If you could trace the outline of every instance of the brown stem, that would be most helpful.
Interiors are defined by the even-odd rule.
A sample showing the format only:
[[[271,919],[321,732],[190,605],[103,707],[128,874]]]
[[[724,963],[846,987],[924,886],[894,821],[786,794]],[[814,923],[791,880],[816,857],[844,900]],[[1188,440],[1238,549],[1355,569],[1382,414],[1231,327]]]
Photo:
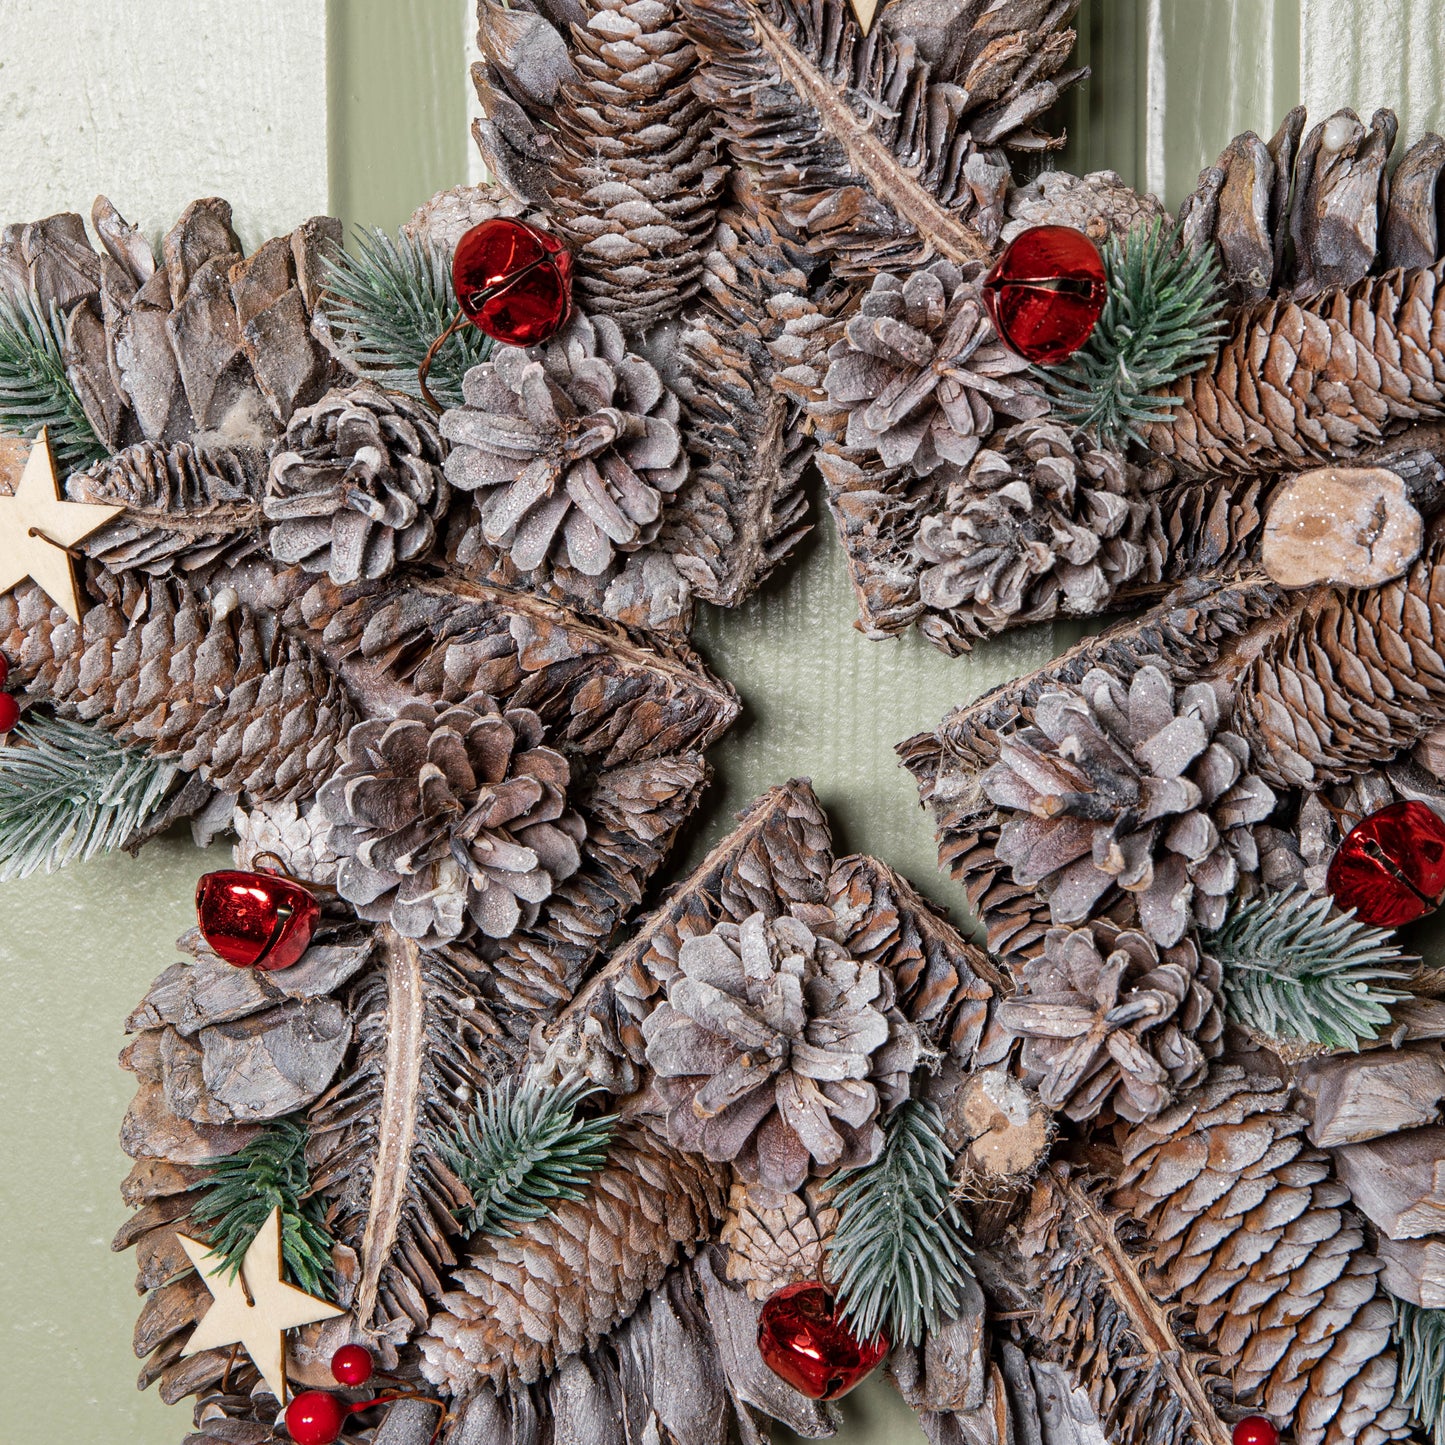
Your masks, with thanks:
[[[77,547],[67,545],[57,540],[39,527],[33,526],[28,529],[28,537],[39,538],[62,551],[75,560],[82,562],[86,560],[86,554]]]
[[[442,346],[467,320],[466,314],[459,310],[457,315],[443,332],[433,341],[418,368],[418,382],[423,399],[432,410],[439,414],[444,410],[427,385],[427,380],[434,358]]]

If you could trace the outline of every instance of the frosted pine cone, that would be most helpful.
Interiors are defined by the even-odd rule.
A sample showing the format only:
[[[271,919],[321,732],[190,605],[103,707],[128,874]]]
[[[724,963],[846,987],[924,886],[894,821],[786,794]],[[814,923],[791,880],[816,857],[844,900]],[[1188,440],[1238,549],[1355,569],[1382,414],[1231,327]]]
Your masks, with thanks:
[[[986,635],[1017,624],[1069,613],[1096,614],[1124,584],[1135,579],[1158,582],[1166,549],[1152,504],[1138,498],[1142,474],[1119,454],[1093,446],[1086,438],[1048,421],[1022,423],[976,457],[965,482],[950,487],[945,511],[925,518],[919,528],[920,597],[929,609],[956,614],[949,620],[970,636]]]
[[[848,409],[847,446],[877,452],[887,467],[909,467],[916,476],[929,475],[945,462],[967,467],[994,428],[996,414],[1021,420],[1043,415],[1048,405],[1025,375],[1029,364],[999,342],[982,305],[977,265],[962,270],[951,262],[939,261],[906,277],[881,273],[829,355],[831,361],[824,382],[830,404]]]
[[[485,540],[508,550],[514,564],[525,572],[537,568],[552,555],[590,578],[604,574],[618,551],[633,552],[657,535],[663,503],[686,479],[687,463],[677,423],[681,406],[649,361],[628,351],[619,327],[607,317],[589,319],[579,313],[557,339],[531,352],[502,346],[491,360],[469,371],[464,386],[465,405],[442,416],[441,431],[455,446],[445,468],[449,480],[461,490],[476,492]]]
[[[1043,1103],[1077,1121],[1092,1118],[1108,1105],[1122,1118],[1137,1122],[1157,1116],[1180,1091],[1202,1081],[1208,1060],[1220,1053],[1222,970],[1216,961],[1200,954],[1188,939],[1162,953],[1145,935],[1098,923],[1091,928],[1050,930],[1041,954],[1023,966],[1020,992],[998,1006],[999,1024],[1025,1040],[1021,1057],[1028,1083],[1038,1088]]]
[[[315,405],[295,413],[272,460],[269,487],[263,510],[274,523],[270,548],[278,561],[329,575],[338,584],[383,578],[401,564],[426,555],[436,540],[438,522],[444,517],[451,494],[440,466],[446,454],[434,421],[425,408],[406,397],[365,382],[329,392]]]
[[[876,965],[858,962],[790,915],[768,922],[757,912],[740,924],[720,923],[708,934],[687,939],[679,950],[679,971],[667,986],[667,999],[643,1023],[647,1057],[668,1110],[669,1135],[677,1145],[717,1161],[731,1161],[744,1179],[781,1191],[796,1190],[809,1174],[870,1161],[882,1144],[878,1115],[902,1102],[921,1049],[912,1027],[894,1008],[894,980]]]
[[[352,729],[345,745],[346,765],[320,790],[319,803],[332,828],[329,845],[341,858],[337,889],[365,920],[389,922],[402,935],[431,943],[455,939],[472,924],[489,937],[504,938],[530,923],[558,883],[576,871],[585,827],[579,815],[566,806],[569,767],[562,755],[542,745],[542,723],[529,709],[501,709],[491,697],[475,694],[456,705],[407,704],[394,719],[367,720]]]
[[[983,791],[1006,815],[995,852],[1023,887],[1045,887],[1054,923],[1069,924],[1088,920],[1115,886],[1133,897],[1142,930],[1164,948],[1179,943],[1193,916],[1204,928],[1218,928],[1241,875],[1258,870],[1258,853],[1250,828],[1268,817],[1277,803],[1274,793],[1248,770],[1249,748],[1239,736],[1223,728],[1219,697],[1208,684],[1192,684],[1176,699],[1173,684],[1158,667],[1141,667],[1127,688],[1118,676],[1102,667],[1091,670],[1077,687],[1058,687],[1041,695],[1035,709],[1035,723],[1002,742],[998,762],[982,776]]]
[[[232,825],[238,840],[234,850],[237,867],[249,869],[255,867],[258,855],[268,853],[280,858],[290,872],[301,879],[326,886],[334,885],[339,860],[331,845],[332,826],[315,803],[303,806],[291,801],[245,806],[238,804],[233,811]]]
[[[1139,226],[1161,221],[1168,225],[1169,217],[1155,196],[1136,192],[1114,170],[1093,171],[1081,177],[1065,171],[1043,171],[1034,181],[1011,190],[1007,204],[1008,221],[999,240],[1006,245],[1025,229],[1040,225],[1063,225],[1079,230],[1100,245],[1111,236],[1123,237]]]

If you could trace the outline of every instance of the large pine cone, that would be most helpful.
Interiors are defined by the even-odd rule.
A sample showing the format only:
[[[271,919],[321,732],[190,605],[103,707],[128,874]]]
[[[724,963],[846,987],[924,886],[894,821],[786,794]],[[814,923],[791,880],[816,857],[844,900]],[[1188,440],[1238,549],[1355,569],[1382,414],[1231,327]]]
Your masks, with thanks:
[[[1137,1122],[1157,1116],[1180,1091],[1201,1083],[1208,1059],[1220,1053],[1222,969],[1187,940],[1162,953],[1145,935],[1098,922],[1090,928],[1050,930],[1041,954],[1022,966],[1020,991],[998,1006],[998,1023],[1025,1040],[1021,1054],[1027,1082],[1037,1088],[1044,1103],[1076,1120],[1092,1119],[1108,1106],[1121,1117]]]
[[[481,1380],[533,1382],[554,1369],[560,1361],[594,1345],[635,1310],[645,1295],[657,1286],[678,1256],[708,1238],[723,1208],[724,1188],[721,1170],[679,1152],[639,1125],[618,1128],[605,1164],[577,1199],[560,1199],[545,1216],[515,1227],[511,1236],[477,1236],[472,1242],[468,1263],[453,1272],[459,1289],[446,1295],[420,1343],[425,1377],[460,1397],[472,1392]]]
[[[1093,668],[1077,687],[1055,687],[1038,698],[1034,726],[1023,728],[1000,744],[999,761],[982,776],[983,792],[1007,815],[995,850],[999,860],[1011,866],[1016,884],[1046,888],[1053,922],[1069,924],[1087,920],[1116,885],[1134,899],[1141,928],[1157,943],[1168,948],[1181,940],[1193,916],[1204,928],[1218,928],[1241,876],[1259,868],[1251,826],[1268,818],[1277,801],[1273,792],[1248,770],[1250,751],[1242,738],[1223,728],[1219,697],[1209,684],[1192,684],[1176,699],[1173,684],[1157,666],[1140,667],[1126,690],[1118,676],[1103,668]]]
[[[1048,407],[1034,384],[1025,377],[1029,364],[998,340],[981,301],[978,264],[963,269],[942,259],[903,278],[890,273],[880,273],[832,350],[824,384],[830,404],[848,411],[846,442],[850,448],[877,452],[886,466],[928,476],[945,463],[967,467],[994,428],[996,414],[1022,420],[1042,415]]]
[[[944,512],[923,518],[918,537],[920,598],[928,609],[948,617],[924,619],[924,632],[978,637],[1063,613],[1096,614],[1128,581],[1158,582],[1167,550],[1154,504],[1137,496],[1147,485],[1142,472],[1117,453],[1094,446],[1087,438],[1045,420],[1020,424],[975,459],[966,480],[950,487]]]
[[[1341,456],[1379,441],[1398,425],[1445,415],[1445,265],[1443,261],[1428,269],[1411,269],[1368,278],[1347,289],[1328,290],[1308,300],[1275,299],[1239,313],[1215,363],[1176,382],[1165,394],[1183,401],[1170,411],[1170,421],[1146,427],[1143,440],[1149,450],[1197,473],[1244,472],[1335,464]]]
[[[401,935],[433,944],[455,939],[473,924],[488,937],[505,938],[534,921],[541,905],[580,865],[579,845],[586,833],[581,817],[566,804],[570,768],[562,755],[542,745],[543,727],[535,713],[521,708],[502,710],[492,698],[477,693],[458,704],[407,703],[393,719],[366,720],[352,729],[344,745],[345,765],[322,788],[317,800],[332,829],[328,844],[341,859],[337,889],[364,920],[389,922]]]
[[[577,315],[562,335],[533,352],[502,346],[492,360],[470,370],[464,383],[465,406],[443,415],[441,432],[455,446],[445,465],[448,479],[460,490],[477,492],[484,537],[489,544],[506,549],[516,567],[529,572],[555,556],[589,578],[604,574],[617,551],[635,551],[656,535],[664,502],[686,479],[688,465],[677,423],[681,405],[649,362],[630,352],[615,321]]]
[[[907,1098],[908,1078],[921,1052],[915,1030],[894,1007],[893,977],[875,964],[861,963],[790,915],[767,922],[756,912],[739,924],[725,922],[683,942],[666,1000],[643,1023],[647,1060],[657,1075],[657,1087],[668,1107],[668,1129],[672,1142],[715,1161],[732,1162],[744,1179],[784,1192],[800,1188],[809,1173],[870,1162],[882,1144],[878,1116]]]
[[[264,512],[275,524],[270,537],[272,554],[284,565],[299,564],[309,572],[326,571],[337,584],[383,578],[401,564],[425,556],[432,547],[451,495],[441,468],[446,452],[433,419],[422,405],[364,381],[348,389],[337,389],[294,415],[272,459]]]
[[[630,330],[641,331],[672,314],[696,289],[727,166],[719,164],[711,111],[691,91],[697,51],[681,30],[676,5],[655,0],[585,0],[572,33],[578,79],[562,83],[555,109],[557,154],[551,191],[556,228],[573,244],[577,260],[577,290],[590,312],[612,317]]]
[[[1161,1303],[1176,1308],[1216,1361],[1209,1372],[1215,1389],[1238,1406],[1292,1421],[1298,1445],[1374,1445],[1408,1436],[1409,1410],[1397,1394],[1397,1358],[1391,1342],[1393,1306],[1376,1281],[1382,1263],[1368,1253],[1362,1223],[1343,1185],[1333,1178],[1328,1156],[1305,1141],[1305,1121],[1289,1110],[1290,1089],[1272,1077],[1253,1076],[1238,1067],[1215,1067],[1205,1085],[1152,1121],[1130,1130],[1122,1142],[1123,1172],[1113,1201],[1144,1223],[1149,1288]]]

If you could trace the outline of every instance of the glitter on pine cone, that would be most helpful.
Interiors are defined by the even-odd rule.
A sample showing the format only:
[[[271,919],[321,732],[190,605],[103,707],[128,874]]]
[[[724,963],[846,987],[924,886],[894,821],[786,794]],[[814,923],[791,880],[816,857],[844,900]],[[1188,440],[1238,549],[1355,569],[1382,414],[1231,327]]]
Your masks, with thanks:
[[[208,945],[223,959],[234,966],[276,971],[295,965],[306,952],[321,910],[314,896],[300,884],[272,873],[223,870],[202,875],[195,894],[198,923]]]
[[[504,344],[528,348],[546,341],[562,327],[571,311],[572,256],[558,238],[515,218],[498,216],[482,222],[461,236],[452,261],[453,286],[462,311],[483,333]]]
[[[1080,349],[1088,340],[1107,301],[1106,273],[1100,251],[1086,235],[1067,226],[1030,227],[1013,240],[983,281],[983,299],[999,336],[1012,350],[1036,365],[1056,365]]]
[[[837,1312],[834,1292],[823,1284],[805,1281],[783,1287],[766,1301],[759,1316],[758,1349],[764,1362],[779,1378],[812,1400],[834,1400],[850,1392],[872,1372],[889,1350],[889,1341],[881,1334],[870,1341],[860,1341]]]
[[[1327,891],[1341,909],[1353,909],[1358,920],[1375,927],[1397,928],[1434,912],[1445,897],[1445,822],[1423,802],[1407,801],[1386,806],[1358,823],[1343,840],[1330,863],[1326,880]]]

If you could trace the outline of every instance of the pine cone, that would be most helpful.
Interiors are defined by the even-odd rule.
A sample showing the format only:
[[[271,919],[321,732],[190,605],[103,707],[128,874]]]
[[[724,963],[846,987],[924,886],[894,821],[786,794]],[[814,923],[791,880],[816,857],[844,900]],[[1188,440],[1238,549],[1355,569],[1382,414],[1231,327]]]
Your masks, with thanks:
[[[759,911],[738,924],[719,923],[709,933],[684,940],[666,998],[643,1023],[647,1061],[655,1071],[673,1143],[713,1160],[731,1162],[745,1180],[784,1192],[799,1189],[808,1174],[871,1161],[883,1143],[877,1117],[907,1097],[907,1080],[920,1055],[917,1034],[894,1008],[894,980],[878,966],[861,963],[790,915],[767,922]]]
[[[1138,497],[1147,476],[1117,453],[1094,446],[1085,436],[1043,420],[1021,424],[976,457],[966,480],[950,486],[945,512],[924,517],[918,533],[919,595],[926,607],[949,617],[924,620],[924,632],[952,630],[973,638],[1060,614],[1097,614],[1127,582],[1158,583],[1166,550],[1154,505]]]
[[[1277,1081],[1230,1066],[1214,1068],[1204,1086],[1123,1137],[1123,1172],[1113,1202],[1143,1222],[1151,1293],[1181,1315],[1215,1361],[1210,1371],[1211,1388],[1238,1407],[1292,1421],[1298,1445],[1370,1445],[1408,1437],[1409,1410],[1397,1394],[1397,1359],[1391,1341],[1393,1306],[1376,1281],[1382,1263],[1368,1254],[1362,1223],[1324,1153],[1304,1140],[1305,1121],[1289,1110],[1290,1089]]]
[[[442,416],[441,433],[455,446],[446,463],[446,476],[457,489],[477,493],[484,538],[489,545],[505,549],[516,567],[528,572],[561,555],[585,577],[599,577],[613,564],[614,549],[630,553],[656,536],[664,499],[674,493],[688,474],[678,426],[679,402],[649,362],[628,351],[616,322],[577,314],[565,332],[536,353],[501,346],[493,359],[469,371],[464,386],[466,405]]]
[[[326,886],[334,886],[339,860],[331,845],[332,826],[315,803],[302,807],[291,801],[234,808],[231,825],[238,839],[234,849],[238,868],[255,868],[258,854],[270,853],[281,859],[289,871],[299,878]]]
[[[697,51],[683,34],[673,0],[584,0],[572,29],[572,60],[580,76],[561,85],[553,118],[557,153],[550,189],[556,227],[576,251],[578,297],[591,314],[610,317],[637,334],[673,314],[696,290],[727,167],[719,162],[711,112],[691,91]]]
[[[315,405],[296,412],[272,457],[265,515],[275,523],[270,536],[271,553],[284,565],[300,564],[307,572],[325,572],[338,584],[383,578],[400,565],[424,557],[432,548],[451,496],[441,468],[446,452],[433,418],[424,407],[397,393],[387,393],[368,381],[348,388],[331,391]]]
[[[1220,1053],[1222,969],[1187,939],[1162,953],[1145,935],[1098,922],[1091,928],[1050,930],[1041,954],[1022,966],[1019,992],[999,1005],[996,1017],[1002,1026],[1025,1040],[1021,1054],[1026,1082],[1037,1088],[1044,1103],[1075,1120],[1092,1119],[1108,1106],[1121,1117],[1137,1122],[1155,1117],[1182,1091],[1202,1081],[1208,1059]]]
[[[1205,927],[1218,928],[1241,875],[1256,872],[1259,863],[1250,828],[1273,812],[1276,795],[1248,769],[1250,752],[1242,737],[1223,729],[1219,698],[1209,684],[1192,684],[1176,699],[1174,686],[1158,667],[1140,667],[1126,689],[1118,675],[1102,667],[1091,670],[1079,685],[1045,691],[1034,708],[1035,726],[1022,728],[1000,744],[999,761],[982,776],[983,791],[1006,814],[995,852],[1021,886],[1045,886],[1054,922],[1068,924],[1090,919],[1114,886],[1133,896],[1142,930],[1164,948],[1180,942],[1193,916]]]
[[[1311,594],[1282,625],[1277,622],[1239,680],[1236,726],[1259,762],[1260,775],[1277,786],[1313,788],[1344,781],[1410,747],[1445,718],[1445,682],[1440,661],[1445,625],[1445,525],[1436,522],[1427,535],[1425,548],[1405,576],[1373,589]]]
[[[479,1236],[473,1240],[468,1264],[453,1271],[459,1290],[447,1294],[420,1343],[425,1377],[462,1397],[484,1380],[533,1382],[553,1370],[562,1360],[592,1346],[632,1312],[648,1292],[657,1287],[676,1258],[709,1236],[725,1198],[720,1171],[693,1156],[679,1153],[639,1125],[619,1127],[610,1146],[608,1160],[578,1200],[559,1200],[549,1214],[516,1228],[513,1237]]]
[[[750,1299],[765,1299],[777,1289],[800,1280],[817,1277],[823,1262],[824,1244],[838,1224],[838,1211],[813,1196],[817,1192],[776,1194],[766,1190],[749,1190],[743,1183],[734,1182],[728,1204],[728,1214],[718,1238],[728,1249],[726,1279],[744,1284]]]
[[[1168,421],[1144,428],[1146,449],[1195,473],[1248,472],[1338,464],[1342,456],[1378,441],[1401,424],[1445,415],[1445,261],[1427,269],[1411,269],[1368,278],[1347,289],[1329,289],[1305,301],[1275,299],[1238,313],[1216,363],[1182,379],[1162,394],[1180,399]]]
[[[337,749],[357,716],[335,673],[301,641],[283,631],[267,639],[253,611],[232,598],[209,602],[181,581],[91,572],[87,582],[95,602],[78,627],[33,584],[26,581],[0,598],[0,647],[33,700],[47,699],[83,720],[97,722],[123,742],[147,744],[155,757],[175,759],[185,771],[198,772],[220,792],[244,794],[254,803],[308,799],[337,763]]]
[[[1136,228],[1167,220],[1167,214],[1155,195],[1137,192],[1112,170],[1092,172],[1080,177],[1061,170],[1046,170],[1026,185],[1013,188],[1006,203],[1008,219],[999,239],[1005,246],[1024,230],[1039,225],[1063,225],[1081,231],[1099,245],[1112,236],[1123,237]]]
[[[166,448],[146,441],[127,448],[66,480],[66,494],[71,500],[125,506],[126,514],[93,534],[81,545],[84,552],[115,573],[135,568],[159,576],[173,569],[186,573],[200,573],[219,564],[234,564],[260,549],[260,494],[265,454],[245,448],[198,447],[183,441]]]
[[[844,337],[832,349],[824,386],[830,403],[848,410],[846,446],[876,452],[886,466],[928,476],[944,463],[967,467],[993,429],[996,413],[1022,420],[1042,415],[1048,407],[1034,383],[1024,378],[1029,363],[1001,344],[984,309],[979,288],[980,265],[961,268],[945,260],[903,277],[887,272],[877,275],[857,312],[846,324]]]
[[[330,846],[341,858],[337,889],[365,920],[390,923],[402,936],[433,944],[458,938],[472,923],[490,938],[505,938],[532,924],[557,885],[578,870],[585,824],[567,804],[570,769],[562,755],[542,745],[543,727],[536,714],[523,707],[505,710],[483,693],[456,704],[408,703],[391,719],[366,720],[352,729],[344,745],[345,764],[321,789],[317,802],[332,827]]]

